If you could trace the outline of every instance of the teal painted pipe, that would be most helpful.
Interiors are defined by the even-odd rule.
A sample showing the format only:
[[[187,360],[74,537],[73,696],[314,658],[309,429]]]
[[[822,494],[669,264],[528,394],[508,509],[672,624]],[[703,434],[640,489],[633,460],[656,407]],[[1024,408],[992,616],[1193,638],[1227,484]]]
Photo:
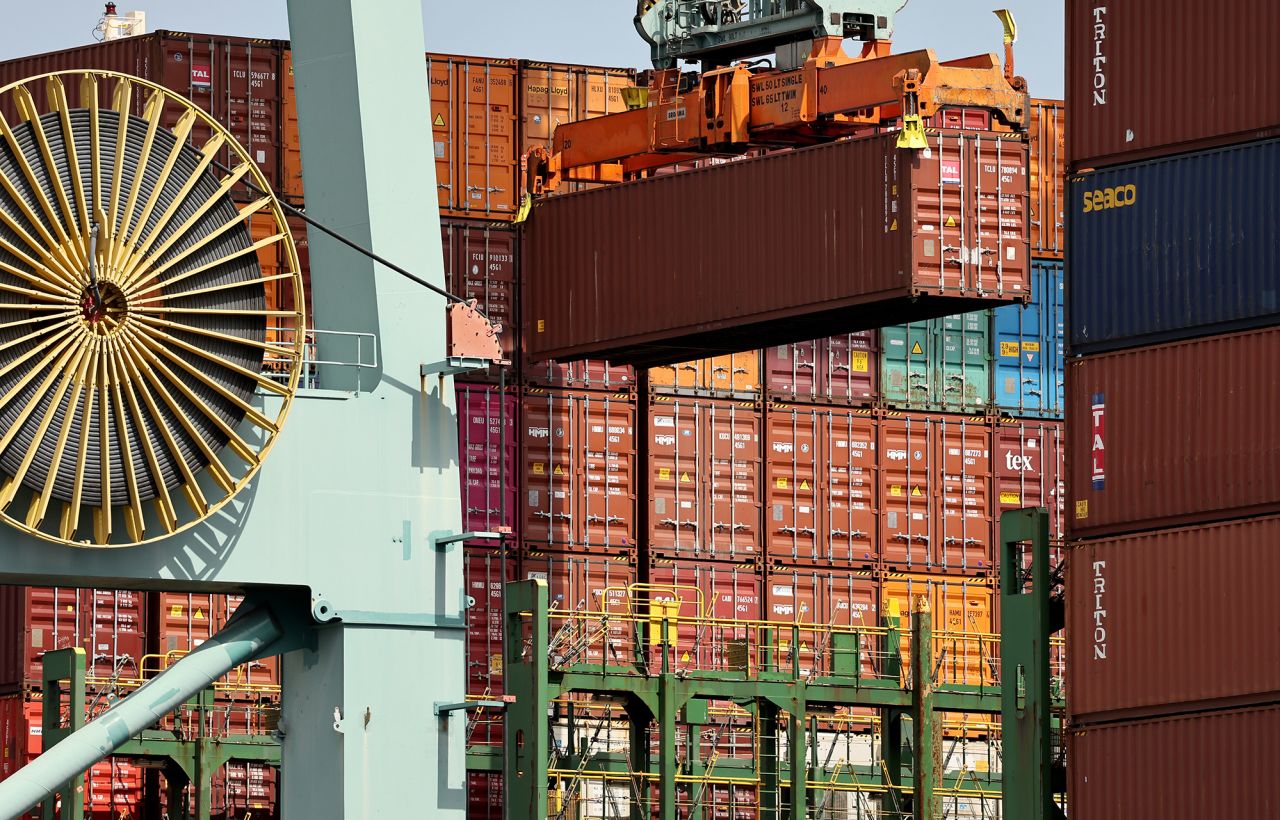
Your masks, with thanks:
[[[261,650],[281,637],[283,631],[267,609],[259,609],[235,618],[215,636],[97,718],[0,783],[0,818],[14,818],[52,796],[66,783],[106,757],[138,733],[154,725],[164,716],[237,666],[258,656]]]

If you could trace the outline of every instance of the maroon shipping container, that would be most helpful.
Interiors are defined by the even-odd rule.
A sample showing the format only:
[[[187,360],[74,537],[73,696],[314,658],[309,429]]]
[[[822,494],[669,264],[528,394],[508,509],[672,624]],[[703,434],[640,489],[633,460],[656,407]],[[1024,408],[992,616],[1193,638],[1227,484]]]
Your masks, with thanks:
[[[474,221],[444,220],[441,225],[446,281],[449,292],[467,299],[476,299],[478,308],[492,321],[503,326],[499,338],[505,358],[510,362],[516,362],[518,357],[517,331],[518,327],[517,302],[518,262],[517,235],[509,226]],[[497,381],[497,368],[490,368],[485,377]],[[513,371],[509,371],[508,382],[514,383]]]
[[[562,363],[526,360],[522,370],[524,382],[531,386],[552,387],[566,389],[578,389],[614,392],[635,390],[637,382],[635,368],[628,365],[616,365],[604,360],[589,359],[579,361]]]
[[[601,394],[575,391],[528,389],[523,396],[522,421],[523,497],[520,522],[522,538],[550,549],[565,549],[587,545],[630,551],[635,548],[635,403],[629,394]]]
[[[875,574],[870,572],[834,572],[820,569],[773,568],[766,573],[764,586],[766,620],[783,624],[795,624],[823,627],[878,627],[880,623],[878,611],[879,584]],[[820,672],[831,668],[831,657],[822,654],[829,649],[829,632],[820,629],[808,630],[800,629],[798,655],[802,675],[808,675],[816,666]],[[867,635],[862,656],[862,672],[869,677],[874,676],[874,658],[879,647]],[[787,629],[778,629],[778,649],[785,654],[792,638]]]
[[[464,572],[465,594],[475,601],[467,610],[466,653],[468,695],[481,696],[499,695],[503,693],[503,607],[505,584],[518,579],[516,555],[512,552],[468,545],[464,549]],[[479,742],[475,737],[468,742]]]
[[[1256,71],[1256,59],[1273,51],[1280,29],[1274,4],[1268,0],[1228,0],[1213,6],[1215,26],[1186,25],[1205,8],[1191,0],[1128,0],[1118,3],[1068,0],[1066,7],[1066,60],[1067,142],[1072,171],[1262,138],[1280,132],[1280,80],[1273,71]]]
[[[502,779],[502,772],[467,771],[467,820],[503,820],[504,814]]]
[[[1012,419],[1000,419],[995,430],[995,479],[999,513],[1031,507],[1046,507],[1050,515],[1050,539],[1060,543],[1064,538],[1065,515],[1064,426],[1062,422]]]
[[[1145,530],[1280,511],[1280,427],[1274,421],[1280,402],[1280,380],[1270,376],[1266,365],[1280,360],[1280,327],[1104,354],[1070,361],[1067,366],[1067,436],[1072,448],[1069,460],[1070,536],[1078,538]]]
[[[228,130],[256,162],[274,191],[281,192],[284,179],[284,107],[285,81],[284,56],[288,44],[284,41],[159,31],[147,35],[124,38],[0,63],[0,86],[48,72],[93,69],[115,71],[143,78],[188,99]],[[211,136],[210,128],[197,120],[188,142],[200,148]],[[78,82],[63,80],[71,106],[84,107]],[[136,88],[132,96],[131,113],[141,117],[148,94]],[[181,113],[175,105],[167,105],[160,125],[172,129]],[[99,82],[99,105],[110,106],[115,83]],[[42,111],[47,109],[44,82],[28,85]],[[235,165],[230,148],[223,148],[214,159],[228,166]],[[12,123],[16,115],[7,97],[0,109]],[[249,190],[238,186],[232,193],[242,197],[255,197]]]
[[[518,507],[518,457],[516,432],[519,428],[519,397],[513,392],[502,396],[497,389],[475,385],[456,384],[464,530],[475,532],[512,532]]]
[[[1272,818],[1280,816],[1280,779],[1275,777],[1275,762],[1280,755],[1280,705],[1260,708],[1190,714],[1153,720],[1075,729],[1069,734],[1069,801],[1071,816],[1091,820],[1202,820],[1206,818]]]
[[[735,659],[729,657],[730,641],[752,640],[754,633],[746,624],[737,627],[734,622],[755,622],[761,619],[761,578],[755,564],[736,564],[696,560],[657,560],[649,567],[649,582],[644,588],[650,601],[674,603],[674,612],[668,610],[670,647],[669,668],[673,671],[722,671],[732,668]],[[662,646],[650,646],[650,668],[661,668]],[[698,619],[715,619],[715,624],[701,623]]]
[[[804,342],[768,347],[765,351],[765,385],[768,396],[788,402],[815,402],[871,406],[878,400],[879,349],[877,331],[871,330]]]
[[[1265,517],[1195,528],[1169,530],[1079,543],[1072,547],[1067,586],[1070,693],[1068,704],[1075,723],[1134,718],[1226,705],[1280,701],[1280,657],[1265,647],[1276,647],[1280,634],[1275,617],[1274,568],[1280,535],[1280,517]]]
[[[1027,146],[1023,141],[980,132],[934,132],[927,152],[898,149],[896,134],[878,135],[543,200],[525,225],[525,349],[537,358],[601,357],[647,365],[686,360],[697,350],[743,350],[986,308],[1027,295],[1029,271]],[[697,216],[697,229],[677,227],[652,217],[676,209]]]
[[[648,436],[649,551],[652,556],[667,558],[698,558],[738,562],[757,559],[761,545],[761,414],[754,403],[657,395],[650,398]]]
[[[634,623],[624,617],[638,611],[637,605],[641,596],[632,589],[638,580],[636,565],[625,557],[596,554],[586,550],[570,552],[542,552],[530,550],[526,543],[519,557],[519,579],[542,579],[548,586],[551,627],[551,651],[554,666],[582,663],[600,664],[608,651],[609,663],[615,664],[631,657],[635,647]]]
[[[766,411],[766,484],[765,515],[766,551],[770,564],[875,569],[879,564],[878,513],[878,421],[870,410],[774,405]]]

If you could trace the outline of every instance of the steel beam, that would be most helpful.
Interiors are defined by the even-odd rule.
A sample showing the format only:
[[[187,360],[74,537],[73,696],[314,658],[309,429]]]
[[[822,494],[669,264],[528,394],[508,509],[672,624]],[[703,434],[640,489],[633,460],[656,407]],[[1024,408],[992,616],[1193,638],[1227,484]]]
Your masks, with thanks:
[[[941,735],[937,725],[935,709],[935,688],[932,646],[932,619],[927,599],[920,598],[913,602],[912,620],[912,647],[911,660],[913,703],[912,716],[913,740],[913,813],[915,820],[936,820],[940,808],[936,793],[941,780]]]

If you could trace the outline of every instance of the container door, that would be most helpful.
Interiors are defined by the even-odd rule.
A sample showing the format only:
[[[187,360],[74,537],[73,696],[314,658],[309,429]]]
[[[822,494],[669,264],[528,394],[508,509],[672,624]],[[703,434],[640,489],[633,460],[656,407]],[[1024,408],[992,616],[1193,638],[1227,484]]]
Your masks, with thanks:
[[[761,416],[754,404],[729,404],[711,404],[707,418],[710,463],[708,467],[710,503],[707,508],[709,515],[704,531],[710,540],[712,557],[722,560],[742,561],[759,557],[761,546]]]
[[[770,561],[784,565],[825,563],[829,557],[826,550],[819,545],[819,502],[818,445],[820,432],[825,428],[826,415],[817,409],[789,408],[772,408],[766,412],[766,488],[767,549]]]
[[[1003,411],[1016,415],[1039,415],[1047,410],[1054,387],[1047,382],[1046,353],[1044,346],[1046,331],[1045,275],[1043,266],[1037,264],[1032,269],[1031,290],[1034,301],[1025,306],[1013,305],[994,310],[995,403]]]
[[[459,197],[455,190],[455,168],[457,161],[458,141],[455,137],[457,127],[458,87],[454,63],[446,58],[434,58],[428,54],[427,67],[432,127],[432,149],[435,160],[438,201],[442,216],[448,212],[460,208]]]
[[[892,414],[883,418],[880,433],[881,535],[882,555],[885,563],[898,568],[928,568],[936,535],[933,498],[937,472],[934,422],[931,418],[908,414]]]
[[[860,405],[870,405],[876,401],[879,366],[878,353],[878,332],[873,330],[832,337],[821,342],[826,352],[821,358],[825,365],[820,374],[821,387],[820,392],[827,400]]]
[[[458,385],[457,392],[460,427],[459,442],[463,488],[463,522],[466,531],[509,532],[513,528],[517,503],[516,489],[517,469],[516,434],[518,427],[518,405],[515,396],[502,397],[496,389],[479,386]]]
[[[990,403],[990,360],[989,353],[990,311],[978,311],[934,320],[939,348],[936,361],[940,372],[935,388],[936,407],[951,412],[984,412]]]
[[[701,489],[704,485],[702,449],[705,445],[701,407],[693,401],[677,400],[666,402],[655,402],[650,409],[650,457],[649,461],[651,544],[654,554],[669,557],[694,557],[701,554],[701,525],[705,503]]]
[[[937,436],[940,449],[939,463],[942,469],[938,519],[941,530],[941,539],[932,561],[934,568],[946,571],[960,571],[966,574],[991,571],[993,563],[993,545],[994,525],[991,502],[992,465],[991,460],[992,434],[990,425],[982,418],[971,419],[944,417],[937,423]]]
[[[785,401],[814,401],[819,394],[817,366],[819,341],[815,340],[787,345],[773,346],[765,350],[765,366],[768,381],[767,386],[769,395],[777,397]]]
[[[634,404],[626,394],[607,396],[584,396],[581,400],[584,430],[582,436],[585,447],[581,491],[581,509],[583,513],[581,543],[597,546],[630,548],[634,546],[635,471]]]
[[[881,329],[881,387],[885,403],[897,408],[928,408],[935,392],[934,385],[933,359],[936,354],[932,322],[918,322]]]
[[[552,547],[562,548],[572,545],[574,540],[574,525],[580,512],[575,506],[574,475],[579,466],[580,430],[576,422],[578,409],[575,395],[557,392],[530,391],[526,394],[523,424],[524,499],[522,524],[525,539]]]
[[[513,66],[487,61],[466,61],[457,65],[458,106],[454,115],[459,122],[455,127],[462,144],[458,148],[455,185],[455,206],[460,216],[504,220],[514,217],[518,198],[516,175],[519,157],[516,141],[516,72]]]
[[[839,566],[877,568],[880,556],[879,525],[878,424],[869,411],[832,411],[824,416],[825,428],[822,432],[821,463],[825,468],[823,475],[823,492],[819,505],[824,512],[823,526],[829,545],[830,561]]]

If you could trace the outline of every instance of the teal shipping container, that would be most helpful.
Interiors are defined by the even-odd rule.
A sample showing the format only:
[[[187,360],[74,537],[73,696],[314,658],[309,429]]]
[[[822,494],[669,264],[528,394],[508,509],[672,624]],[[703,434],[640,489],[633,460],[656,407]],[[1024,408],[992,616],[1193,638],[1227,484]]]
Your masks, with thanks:
[[[887,406],[911,410],[935,410],[970,413],[987,411],[991,402],[991,311],[979,311],[937,319],[883,328],[881,332],[881,376],[883,400]]]
[[[994,311],[992,342],[994,401],[998,412],[1017,417],[1062,418],[1064,406],[1064,362],[1063,263],[1059,261],[1034,261],[1031,276],[1031,300],[1027,305],[1001,308]]]

